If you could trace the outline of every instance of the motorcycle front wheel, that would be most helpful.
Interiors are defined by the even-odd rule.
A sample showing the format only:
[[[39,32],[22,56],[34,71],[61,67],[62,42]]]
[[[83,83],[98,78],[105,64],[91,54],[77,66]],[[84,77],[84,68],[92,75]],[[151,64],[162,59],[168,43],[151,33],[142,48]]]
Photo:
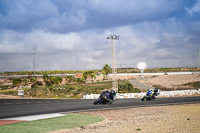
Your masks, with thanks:
[[[98,101],[99,103],[100,99],[96,99],[98,100],[95,100],[93,104],[95,105],[98,104]]]
[[[144,96],[141,100],[142,101],[146,100],[145,99]]]

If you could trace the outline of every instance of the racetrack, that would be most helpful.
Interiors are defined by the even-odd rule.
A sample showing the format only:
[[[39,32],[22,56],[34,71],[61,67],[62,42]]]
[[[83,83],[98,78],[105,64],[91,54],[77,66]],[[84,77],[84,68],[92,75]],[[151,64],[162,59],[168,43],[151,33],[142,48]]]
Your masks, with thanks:
[[[180,97],[160,98],[155,99],[157,100],[151,101],[141,101],[141,99],[116,99],[114,103],[113,104],[99,105],[93,105],[94,100],[78,99],[0,99],[0,118],[6,118],[13,117],[30,115],[41,114],[49,113],[62,112],[64,113],[69,112],[76,112],[94,110],[114,109],[123,108],[133,107],[150,106],[165,105],[170,104],[174,104],[195,103],[200,103],[200,96],[196,96],[194,97]]]

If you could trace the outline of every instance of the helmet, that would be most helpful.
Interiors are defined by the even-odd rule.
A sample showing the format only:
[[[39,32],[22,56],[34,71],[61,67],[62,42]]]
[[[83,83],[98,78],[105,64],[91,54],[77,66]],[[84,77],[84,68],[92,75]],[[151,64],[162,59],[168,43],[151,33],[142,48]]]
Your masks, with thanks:
[[[114,96],[116,94],[115,90],[111,90],[111,94]]]
[[[154,91],[157,92],[158,92],[158,88],[155,88]]]

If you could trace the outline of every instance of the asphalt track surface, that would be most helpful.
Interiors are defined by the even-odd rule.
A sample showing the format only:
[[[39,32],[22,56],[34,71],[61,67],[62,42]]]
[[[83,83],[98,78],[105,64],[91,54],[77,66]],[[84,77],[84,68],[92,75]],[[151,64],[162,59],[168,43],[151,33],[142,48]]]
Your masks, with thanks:
[[[180,97],[160,98],[155,99],[157,100],[149,101],[141,101],[141,99],[116,99],[113,104],[97,105],[93,105],[94,99],[0,99],[0,118],[7,118],[21,116],[34,115],[39,114],[54,113],[63,112],[61,113],[72,112],[77,112],[86,111],[97,110],[114,109],[127,108],[134,107],[155,106],[164,105],[181,104],[196,103],[200,103],[200,96],[196,96],[194,97]]]

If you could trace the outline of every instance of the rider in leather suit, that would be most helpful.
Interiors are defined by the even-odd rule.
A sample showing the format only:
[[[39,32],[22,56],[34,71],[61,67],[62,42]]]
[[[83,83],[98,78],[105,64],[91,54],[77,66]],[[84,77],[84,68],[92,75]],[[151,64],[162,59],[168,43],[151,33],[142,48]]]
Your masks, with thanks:
[[[114,96],[115,98],[116,92],[114,90],[108,91],[109,90],[102,92],[103,93],[99,96],[103,99],[104,103],[108,102],[111,103],[114,101]]]

